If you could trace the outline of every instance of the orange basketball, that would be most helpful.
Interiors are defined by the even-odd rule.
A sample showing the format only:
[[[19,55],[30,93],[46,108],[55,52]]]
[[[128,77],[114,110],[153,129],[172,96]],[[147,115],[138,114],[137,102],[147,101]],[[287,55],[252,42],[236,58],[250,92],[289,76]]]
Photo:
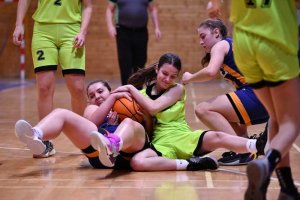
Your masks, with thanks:
[[[117,112],[119,117],[120,121],[124,120],[126,118],[130,118],[135,121],[140,122],[142,122],[143,118],[142,114],[138,113],[139,110],[141,112],[142,109],[141,108],[137,103],[136,101],[132,99],[132,101],[131,101],[126,98],[121,98],[117,100],[116,101],[114,105],[113,104],[112,110]]]

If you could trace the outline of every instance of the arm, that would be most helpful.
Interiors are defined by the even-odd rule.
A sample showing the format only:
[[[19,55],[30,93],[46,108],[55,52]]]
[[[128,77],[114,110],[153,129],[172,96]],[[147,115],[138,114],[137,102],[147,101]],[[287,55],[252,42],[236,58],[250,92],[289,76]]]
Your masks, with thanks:
[[[218,42],[212,47],[211,52],[211,57],[208,66],[197,72],[193,74],[186,72],[183,75],[182,80],[183,84],[187,84],[191,82],[199,81],[201,82],[211,80],[215,78],[216,78],[223,63],[224,59],[224,58],[228,52],[230,47],[227,41],[221,40],[223,41]]]
[[[105,120],[110,111],[114,104],[117,99],[124,97],[131,99],[128,93],[113,93],[115,94],[111,94],[100,106],[94,105],[90,105],[86,108],[84,113],[84,117],[91,121],[95,124],[98,125],[102,124]]]
[[[20,45],[24,37],[24,30],[23,21],[28,9],[31,2],[31,0],[19,0],[18,4],[17,13],[16,22],[16,26],[13,35],[13,43],[16,45]]]
[[[110,2],[109,2],[107,7],[106,10],[106,22],[109,34],[113,39],[116,35],[116,28],[113,22],[113,17],[116,5],[114,3]]]
[[[143,125],[150,140],[151,140],[153,132],[153,120],[152,116],[148,113],[144,111],[143,112],[144,121],[143,119]]]
[[[153,100],[145,96],[138,91],[134,86],[130,85],[121,86],[117,88],[114,92],[129,92],[142,108],[152,116],[168,107],[172,105],[181,99],[184,93],[184,88],[181,84],[177,84],[165,93],[155,100]]]
[[[92,0],[83,0],[83,5],[84,7],[82,15],[82,19],[80,31],[75,37],[74,40],[74,46],[75,48],[79,48],[83,47],[83,46],[85,42],[85,38],[87,33],[88,25],[89,25],[92,13]]]
[[[152,20],[154,25],[155,31],[155,33],[156,39],[160,39],[161,37],[161,32],[159,26],[158,15],[157,8],[153,2],[152,2],[150,3],[149,4],[148,9],[150,13],[151,17]]]

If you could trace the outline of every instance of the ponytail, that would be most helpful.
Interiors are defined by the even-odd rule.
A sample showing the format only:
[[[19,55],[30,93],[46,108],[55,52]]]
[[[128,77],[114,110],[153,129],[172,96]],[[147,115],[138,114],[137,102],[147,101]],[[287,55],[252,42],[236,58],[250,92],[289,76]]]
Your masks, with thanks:
[[[130,84],[136,87],[137,88],[142,88],[145,84],[146,86],[150,85],[151,82],[156,79],[157,74],[156,73],[156,68],[158,64],[159,63],[155,63],[150,66],[145,68],[140,69],[135,73],[131,76],[130,76],[128,80],[128,84]]]

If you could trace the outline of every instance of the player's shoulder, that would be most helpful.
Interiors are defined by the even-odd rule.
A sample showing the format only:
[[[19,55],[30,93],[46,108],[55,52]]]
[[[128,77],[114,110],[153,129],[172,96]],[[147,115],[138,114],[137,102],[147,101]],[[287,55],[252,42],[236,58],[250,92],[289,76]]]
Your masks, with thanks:
[[[183,93],[185,90],[185,86],[179,83],[177,83],[175,84],[169,89],[175,91],[179,93]]]

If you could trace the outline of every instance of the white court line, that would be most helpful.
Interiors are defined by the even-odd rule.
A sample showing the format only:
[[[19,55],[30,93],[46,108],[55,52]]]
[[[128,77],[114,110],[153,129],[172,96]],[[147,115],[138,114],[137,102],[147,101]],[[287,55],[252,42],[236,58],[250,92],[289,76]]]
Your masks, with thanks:
[[[31,151],[27,148],[20,148],[6,147],[1,147],[0,145],[0,149],[11,150],[27,151]],[[71,152],[59,151],[55,151],[58,153],[69,154],[78,155],[82,155],[82,153]]]
[[[238,170],[229,169],[223,168],[219,168],[218,171],[223,172],[227,172],[236,174],[243,175],[247,176],[248,175],[244,172],[242,172]],[[300,186],[300,182],[298,181],[294,181],[294,184],[298,187]],[[271,177],[271,180],[279,182],[278,181],[278,179],[274,177]]]
[[[206,181],[207,185],[207,188],[214,188],[213,180],[212,179],[211,172],[205,172]]]
[[[300,154],[300,147],[294,143],[293,146]]]

